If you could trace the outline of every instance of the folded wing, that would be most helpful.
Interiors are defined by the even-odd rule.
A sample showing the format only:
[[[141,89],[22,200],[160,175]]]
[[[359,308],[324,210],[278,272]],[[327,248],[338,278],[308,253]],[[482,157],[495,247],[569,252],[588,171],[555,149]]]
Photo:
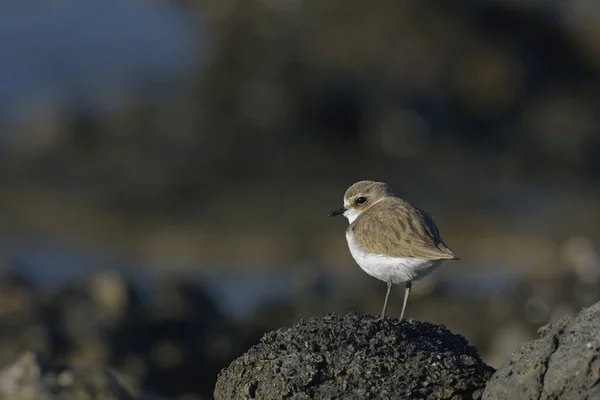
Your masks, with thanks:
[[[358,245],[365,251],[375,254],[385,254],[389,256],[402,258],[409,257],[430,260],[459,259],[456,255],[443,241],[436,224],[431,217],[424,211],[399,198],[388,198],[381,201],[363,213],[348,229],[353,232]]]

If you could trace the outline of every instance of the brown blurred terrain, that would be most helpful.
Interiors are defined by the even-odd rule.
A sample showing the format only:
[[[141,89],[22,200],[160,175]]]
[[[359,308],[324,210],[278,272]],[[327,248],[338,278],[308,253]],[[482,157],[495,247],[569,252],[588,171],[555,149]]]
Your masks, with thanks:
[[[416,284],[408,316],[444,324],[477,346],[484,360],[495,367],[545,323],[600,300],[599,212],[600,144],[600,5],[583,1],[436,0],[396,2],[268,0],[134,3],[139,10],[114,0],[104,7],[87,5],[46,14],[30,6],[7,7],[3,15],[22,17],[4,25],[12,40],[0,44],[8,62],[0,72],[0,253],[3,257],[0,363],[9,364],[21,350],[34,348],[54,357],[100,361],[127,373],[138,384],[170,398],[210,397],[216,373],[257,339],[263,331],[295,323],[299,318],[335,312],[377,313],[384,295],[384,284],[365,275],[352,260],[343,235],[346,222],[325,217],[340,205],[344,190],[354,181],[369,179],[387,181],[397,194],[433,214],[445,239],[463,260],[446,264],[434,278]],[[28,36],[49,38],[44,51],[24,47]],[[394,293],[390,312],[399,314],[400,291]]]

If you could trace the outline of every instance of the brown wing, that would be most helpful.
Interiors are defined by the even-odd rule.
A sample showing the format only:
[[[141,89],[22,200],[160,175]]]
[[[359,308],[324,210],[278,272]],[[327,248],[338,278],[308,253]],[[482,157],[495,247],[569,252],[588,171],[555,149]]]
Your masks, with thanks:
[[[365,251],[375,254],[386,254],[393,257],[411,257],[431,260],[450,259],[458,259],[454,253],[446,246],[433,219],[424,211],[399,198],[386,198],[364,212],[360,216],[348,229],[353,233],[358,245]]]

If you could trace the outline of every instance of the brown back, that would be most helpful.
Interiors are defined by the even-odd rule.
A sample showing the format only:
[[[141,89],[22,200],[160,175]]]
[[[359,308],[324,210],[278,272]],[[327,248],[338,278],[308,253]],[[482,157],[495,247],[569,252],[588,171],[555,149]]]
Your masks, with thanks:
[[[347,232],[352,232],[357,243],[365,252],[376,254],[385,254],[392,257],[409,257],[430,260],[459,259],[444,242],[434,221],[426,212],[397,197],[387,197],[363,212],[348,228]]]

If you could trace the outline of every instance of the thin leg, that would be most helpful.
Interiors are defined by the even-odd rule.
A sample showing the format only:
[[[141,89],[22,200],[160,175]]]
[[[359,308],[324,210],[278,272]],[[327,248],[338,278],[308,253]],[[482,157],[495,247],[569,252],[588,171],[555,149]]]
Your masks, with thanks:
[[[400,318],[401,322],[404,318],[405,310],[406,308],[410,292],[412,285],[413,284],[409,281],[410,282],[406,282],[405,287],[405,293],[403,305]]]
[[[385,317],[386,310],[388,301],[388,299],[392,286],[392,282],[390,279],[387,283],[387,291],[384,302],[383,308],[381,314],[379,318],[382,319]]]

